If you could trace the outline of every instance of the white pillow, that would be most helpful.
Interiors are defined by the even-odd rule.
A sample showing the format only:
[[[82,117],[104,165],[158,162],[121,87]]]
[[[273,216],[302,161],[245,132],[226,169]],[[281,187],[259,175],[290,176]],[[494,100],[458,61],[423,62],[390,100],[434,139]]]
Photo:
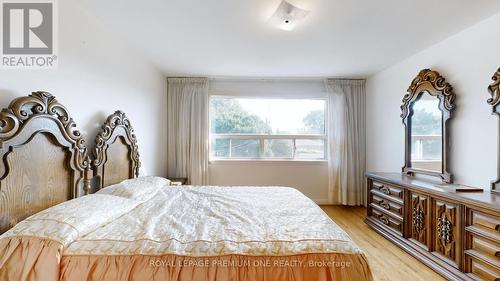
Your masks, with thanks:
[[[114,220],[133,209],[141,202],[121,197],[103,194],[91,194],[68,201],[59,204],[35,214],[20,222],[14,227],[0,237],[0,239],[13,236],[29,236],[52,239],[61,243],[66,246],[73,242],[77,239]]]
[[[147,176],[149,177],[142,177],[131,179],[126,180],[120,183],[106,187],[98,191],[97,194],[107,194],[126,198],[143,202],[148,200],[151,198],[162,188],[168,187],[170,184],[170,180],[160,177]]]

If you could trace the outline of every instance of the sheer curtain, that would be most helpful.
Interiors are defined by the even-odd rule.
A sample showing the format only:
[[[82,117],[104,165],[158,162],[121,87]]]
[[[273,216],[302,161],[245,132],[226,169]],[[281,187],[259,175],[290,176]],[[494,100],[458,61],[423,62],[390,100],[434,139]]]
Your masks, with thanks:
[[[208,110],[209,106],[208,83],[208,78],[167,78],[167,129],[168,133],[167,142],[167,173],[169,177],[176,178],[188,178],[189,183],[195,185],[208,185],[209,140],[209,123]]]
[[[328,79],[325,81],[328,93],[328,148],[329,160],[328,164],[329,176],[329,200],[330,204],[352,205],[361,205],[365,204],[366,192],[364,174],[365,170],[366,146],[366,126],[365,115],[366,99],[365,80],[358,80]]]

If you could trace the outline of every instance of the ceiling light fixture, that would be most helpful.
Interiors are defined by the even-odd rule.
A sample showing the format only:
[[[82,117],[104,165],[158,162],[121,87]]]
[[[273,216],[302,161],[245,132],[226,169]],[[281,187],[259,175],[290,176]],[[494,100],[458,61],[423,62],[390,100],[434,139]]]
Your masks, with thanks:
[[[297,7],[286,0],[283,0],[279,6],[276,11],[270,19],[270,23],[274,25],[283,30],[291,31],[309,14],[309,11]]]

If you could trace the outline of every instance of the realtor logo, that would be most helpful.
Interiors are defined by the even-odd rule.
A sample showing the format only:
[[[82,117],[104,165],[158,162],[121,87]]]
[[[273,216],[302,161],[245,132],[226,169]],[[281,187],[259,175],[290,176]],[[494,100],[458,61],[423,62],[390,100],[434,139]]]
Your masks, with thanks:
[[[46,1],[1,1],[2,26],[1,63],[1,68],[15,68],[19,69],[34,68],[53,68],[57,66],[57,62],[56,45],[57,41],[56,24],[57,22],[56,17],[55,0],[48,0]]]

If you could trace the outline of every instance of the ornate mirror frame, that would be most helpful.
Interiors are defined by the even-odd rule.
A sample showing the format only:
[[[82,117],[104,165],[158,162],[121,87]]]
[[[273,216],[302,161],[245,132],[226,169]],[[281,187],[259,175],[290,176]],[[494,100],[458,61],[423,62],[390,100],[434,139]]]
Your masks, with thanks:
[[[500,67],[492,77],[493,83],[489,85],[488,90],[491,96],[492,97],[487,100],[488,104],[492,106],[492,114],[498,116],[500,121],[500,107],[499,109],[500,101]],[[497,164],[497,168],[498,170],[497,175],[497,179],[491,183],[491,191],[495,193],[500,193],[500,138],[499,136],[498,145],[499,149],[498,153],[499,157]],[[499,135],[500,133],[500,122],[499,124]]]
[[[454,103],[456,96],[451,85],[444,80],[446,79],[437,72],[429,69],[425,69],[420,71],[418,75],[414,78],[403,99],[401,107],[402,112],[401,116],[405,129],[405,164],[402,170],[403,174],[408,175],[421,174],[439,177],[444,183],[451,183],[453,180],[453,175],[448,171],[449,155],[449,134],[448,121],[452,118],[452,113],[455,108]],[[442,112],[442,167],[441,172],[436,172],[412,168],[411,161],[411,124],[412,106],[424,92],[436,97],[439,99],[439,108]]]

